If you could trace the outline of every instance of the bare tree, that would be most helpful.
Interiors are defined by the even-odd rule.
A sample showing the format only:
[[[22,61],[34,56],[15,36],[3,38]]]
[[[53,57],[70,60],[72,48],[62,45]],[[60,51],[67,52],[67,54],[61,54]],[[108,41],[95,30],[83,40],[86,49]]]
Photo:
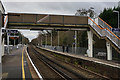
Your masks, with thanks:
[[[95,13],[92,9],[94,8],[89,8],[91,9],[86,10],[88,9],[78,9],[76,13],[74,14],[77,16],[87,16],[88,15],[93,18],[95,14],[93,13]]]

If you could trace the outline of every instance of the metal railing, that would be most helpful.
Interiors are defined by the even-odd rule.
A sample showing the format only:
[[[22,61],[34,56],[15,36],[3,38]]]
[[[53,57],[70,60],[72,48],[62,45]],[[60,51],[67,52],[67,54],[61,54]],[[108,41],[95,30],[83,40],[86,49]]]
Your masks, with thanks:
[[[98,18],[98,24],[94,21],[92,21],[94,20],[89,17],[89,21],[88,21],[92,28],[102,37],[106,37],[110,40],[120,49],[120,38],[113,33],[112,31],[112,27],[107,24],[107,23],[102,20],[103,19]],[[91,26],[91,24],[92,24],[92,25]]]
[[[112,31],[112,27],[104,21],[99,17],[98,18],[98,25],[99,25],[104,28],[108,28],[111,32]]]
[[[68,51],[69,54],[84,55],[85,55],[87,50],[87,47],[77,47],[76,50],[76,54],[75,51],[75,47],[69,46]],[[63,52],[63,50],[62,46],[57,46],[46,45],[42,45],[42,47],[53,50],[61,52]],[[94,51],[93,51],[95,55],[99,53],[97,52],[104,52],[105,54],[106,50],[107,49],[95,48],[94,47]],[[64,52],[67,53],[66,49],[66,45],[65,48]],[[38,45],[38,47],[39,47],[39,46]],[[56,47],[56,50],[55,48]]]

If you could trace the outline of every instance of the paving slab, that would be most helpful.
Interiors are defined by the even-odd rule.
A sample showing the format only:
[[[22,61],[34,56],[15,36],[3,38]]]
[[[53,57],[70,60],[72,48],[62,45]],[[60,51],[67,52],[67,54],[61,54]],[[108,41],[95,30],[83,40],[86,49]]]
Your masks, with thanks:
[[[11,52],[9,55],[5,55],[3,58],[2,63],[2,80],[22,80],[22,73],[23,75],[22,66],[22,50],[23,52],[25,54],[25,51],[23,51],[23,47],[20,48],[12,51]],[[27,63],[26,58],[24,54],[23,56],[24,67],[25,75],[25,80],[32,80],[32,77]]]

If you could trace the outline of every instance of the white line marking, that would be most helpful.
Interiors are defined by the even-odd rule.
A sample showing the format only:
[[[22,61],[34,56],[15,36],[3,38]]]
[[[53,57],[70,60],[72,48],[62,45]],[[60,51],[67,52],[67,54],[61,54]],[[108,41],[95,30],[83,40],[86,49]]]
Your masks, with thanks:
[[[41,75],[33,63],[26,49],[25,50],[30,61],[37,74],[40,79],[40,80],[44,80],[43,79]]]
[[[110,64],[97,61],[92,61],[94,62],[106,65],[118,68],[120,68],[120,66],[116,66],[120,64],[114,65]]]

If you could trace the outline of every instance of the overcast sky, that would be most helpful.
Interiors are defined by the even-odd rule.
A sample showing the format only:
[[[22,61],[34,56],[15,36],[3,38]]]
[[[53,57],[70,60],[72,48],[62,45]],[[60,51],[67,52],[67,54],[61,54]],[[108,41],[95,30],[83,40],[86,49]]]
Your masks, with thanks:
[[[3,0],[1,1],[8,2],[118,2],[120,0]]]
[[[95,12],[98,14],[105,8],[113,8],[114,6],[118,6],[118,1],[120,0],[84,0],[84,3],[83,0],[60,0],[58,3],[58,0],[2,0],[4,6],[6,11],[9,12],[15,12],[30,13],[36,13],[45,14],[43,13],[49,14],[47,13],[52,14],[61,14],[74,15],[77,9],[87,8],[85,9],[87,9],[91,7],[94,7]],[[29,38],[29,40],[31,40],[37,36],[38,34],[38,32],[22,31],[23,34]],[[108,2],[109,1],[111,2]]]

